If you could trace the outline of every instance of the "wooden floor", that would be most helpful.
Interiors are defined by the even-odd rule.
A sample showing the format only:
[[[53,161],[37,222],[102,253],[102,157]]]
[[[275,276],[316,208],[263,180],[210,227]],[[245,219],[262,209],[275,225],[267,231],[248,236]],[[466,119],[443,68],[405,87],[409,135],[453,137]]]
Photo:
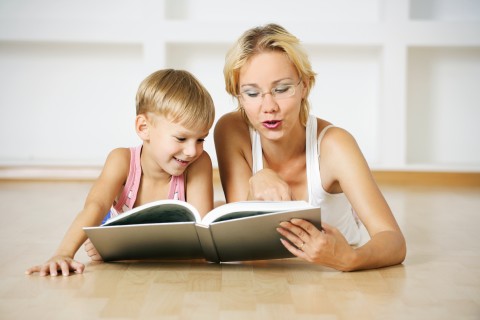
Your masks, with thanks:
[[[0,319],[250,319],[480,319],[480,188],[380,185],[407,238],[408,254],[405,264],[384,269],[347,273],[313,265],[296,259],[216,265],[201,261],[114,263],[88,264],[84,274],[67,277],[24,276],[24,270],[31,265],[42,262],[51,255],[70,222],[81,207],[90,186],[90,182],[0,182],[1,233],[0,238]],[[88,259],[82,251],[76,257],[87,264]]]

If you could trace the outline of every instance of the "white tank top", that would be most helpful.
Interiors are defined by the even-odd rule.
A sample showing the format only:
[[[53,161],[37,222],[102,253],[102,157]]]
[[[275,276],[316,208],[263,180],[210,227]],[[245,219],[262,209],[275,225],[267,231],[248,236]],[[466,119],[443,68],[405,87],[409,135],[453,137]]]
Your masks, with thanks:
[[[350,245],[359,245],[363,244],[365,240],[364,232],[361,232],[350,203],[344,193],[334,194],[329,193],[324,190],[321,182],[319,162],[320,150],[320,143],[325,133],[332,125],[325,127],[317,138],[317,120],[315,116],[310,115],[306,127],[306,170],[308,194],[308,202],[313,205],[321,208],[322,221],[335,227],[344,235]],[[263,169],[263,156],[260,136],[257,131],[250,127],[250,134],[252,146],[253,174]]]

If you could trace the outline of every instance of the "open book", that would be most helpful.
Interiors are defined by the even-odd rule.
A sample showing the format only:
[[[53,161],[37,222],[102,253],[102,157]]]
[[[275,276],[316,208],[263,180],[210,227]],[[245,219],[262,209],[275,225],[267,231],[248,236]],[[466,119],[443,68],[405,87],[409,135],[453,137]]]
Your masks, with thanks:
[[[85,227],[84,230],[102,257],[104,261],[147,259],[194,259],[203,258],[212,262],[220,262],[287,258],[293,256],[280,242],[281,236],[276,230],[280,222],[296,218],[308,220],[321,230],[320,207],[314,207],[303,201],[284,201],[280,202],[248,201],[231,203],[220,206],[211,211],[202,219],[196,209],[186,202],[175,200],[161,200],[140,206],[109,220],[99,227]]]

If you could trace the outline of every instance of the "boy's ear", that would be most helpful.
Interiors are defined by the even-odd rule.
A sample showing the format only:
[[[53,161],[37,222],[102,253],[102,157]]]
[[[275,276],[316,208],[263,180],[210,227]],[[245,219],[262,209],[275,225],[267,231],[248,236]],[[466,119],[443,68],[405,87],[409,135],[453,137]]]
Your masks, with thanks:
[[[150,124],[148,121],[147,117],[143,114],[139,115],[137,115],[135,123],[135,128],[138,136],[144,141],[149,140],[149,128]]]

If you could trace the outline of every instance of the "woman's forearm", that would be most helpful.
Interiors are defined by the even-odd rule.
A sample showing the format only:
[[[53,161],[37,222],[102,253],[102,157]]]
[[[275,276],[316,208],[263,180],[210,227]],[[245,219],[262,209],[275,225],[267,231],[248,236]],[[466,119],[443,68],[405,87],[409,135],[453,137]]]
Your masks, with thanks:
[[[351,271],[385,267],[402,263],[404,261],[406,254],[406,244],[403,235],[397,231],[384,231],[378,233],[371,238],[371,240],[364,245],[355,249],[355,254],[346,271]]]

